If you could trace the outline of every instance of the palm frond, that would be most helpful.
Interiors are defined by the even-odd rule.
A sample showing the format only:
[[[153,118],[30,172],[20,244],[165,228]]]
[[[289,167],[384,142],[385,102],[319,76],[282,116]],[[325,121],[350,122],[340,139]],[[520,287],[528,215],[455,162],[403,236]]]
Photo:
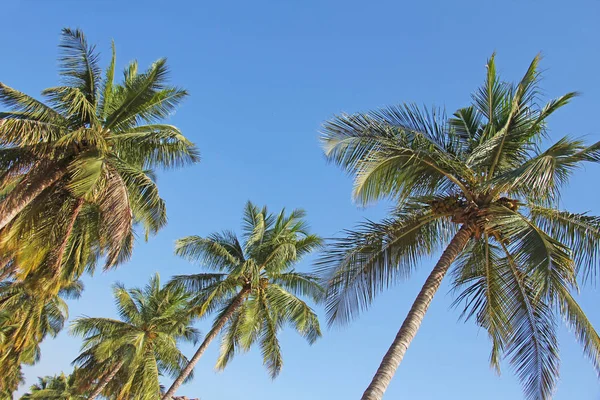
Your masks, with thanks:
[[[517,266],[507,248],[503,246],[510,272],[505,275],[507,284],[511,288],[510,292],[513,300],[511,305],[510,324],[512,331],[511,339],[506,345],[506,353],[524,387],[526,398],[534,400],[551,398],[557,382],[559,361],[555,322],[552,310],[544,302],[536,298],[535,287],[532,282]]]
[[[90,104],[96,104],[97,100],[97,92],[100,82],[101,71],[99,65],[99,57],[95,50],[95,46],[88,45],[86,38],[82,31],[78,29],[74,30],[65,27],[62,32],[62,39],[59,46],[62,52],[59,59],[60,71],[67,84],[80,90]]]
[[[116,49],[114,41],[112,41],[111,46],[111,52],[112,54],[110,63],[106,70],[105,77],[102,82],[101,98],[100,98],[98,107],[99,111],[99,116],[101,120],[105,120],[111,109],[112,103],[113,92],[115,71],[116,63]]]
[[[322,139],[327,157],[355,175],[355,186],[353,196],[364,205],[383,197],[390,196],[401,200],[413,195],[431,194],[441,190],[449,190],[454,187],[469,195],[464,182],[472,175],[454,156],[443,149],[427,135],[379,121],[370,115],[358,116],[342,115],[326,123],[323,128]]]
[[[150,122],[167,117],[179,102],[187,95],[185,91],[165,87],[165,82],[168,72],[165,59],[160,59],[153,64],[146,73],[137,74],[137,64],[135,64],[135,71],[129,67],[124,85],[117,87],[113,100],[114,110],[105,118],[105,129],[120,131],[133,127],[141,121]]]
[[[535,99],[537,88],[537,83],[539,75],[538,66],[540,59],[539,55],[534,58],[525,74],[519,83],[510,100],[510,111],[503,116],[503,125],[496,134],[489,138],[488,142],[493,143],[493,148],[490,154],[491,158],[489,164],[488,178],[493,177],[497,167],[506,162],[505,159],[511,159],[511,152],[507,152],[510,142],[509,136],[514,132],[520,131],[514,128],[521,122],[519,117],[524,114],[527,117],[527,105],[531,104]],[[526,123],[528,118],[523,118]]]
[[[356,317],[358,313],[367,309],[378,293],[400,280],[407,278],[423,256],[430,254],[438,249],[440,245],[450,232],[442,220],[432,214],[429,209],[416,213],[410,213],[387,219],[379,223],[367,221],[354,231],[345,231],[345,237],[330,241],[317,263],[317,271],[327,283],[327,311],[329,323],[346,323]]]
[[[492,344],[492,350],[490,356],[490,365],[500,374],[500,363],[506,343],[511,331],[509,323],[510,317],[510,292],[506,290],[506,284],[503,269],[497,266],[504,264],[502,250],[487,234],[479,241],[472,241],[455,264],[453,273],[454,277],[453,290],[459,293],[452,305],[458,307],[461,303],[465,303],[460,317],[468,320],[474,316],[477,324],[487,330]]]
[[[154,124],[138,126],[110,137],[109,141],[116,147],[115,151],[119,154],[121,158],[135,165],[140,165],[144,168],[153,168],[157,167],[166,168],[171,168],[183,166],[200,161],[199,153],[193,143],[183,136],[181,132],[174,126],[162,124]]]
[[[243,252],[237,239],[233,233],[229,232],[211,234],[208,238],[202,238],[198,236],[189,236],[176,241],[175,254],[191,261],[199,262],[204,266],[209,269],[217,271],[224,271],[232,269],[244,260]]]
[[[523,197],[535,198],[539,201],[557,202],[560,190],[567,182],[573,171],[585,162],[600,162],[600,142],[587,147],[582,140],[573,140],[566,137],[561,139],[543,152],[531,158],[526,162],[515,169],[507,171],[495,179],[496,192],[505,192]]]
[[[286,272],[284,273],[276,274],[272,279],[273,283],[281,286],[295,294],[295,295],[308,297],[319,304],[324,298],[325,292],[325,288],[322,287],[320,283],[320,278],[318,275],[296,272]]]
[[[557,294],[559,305],[559,309],[565,320],[568,326],[572,329],[583,348],[584,354],[591,362],[596,370],[596,374],[600,374],[600,337],[595,329],[583,311],[568,290],[562,290]]]
[[[270,285],[265,294],[271,309],[278,317],[282,323],[290,323],[300,335],[302,335],[312,345],[321,335],[320,327],[316,313],[304,302],[278,285]]]
[[[585,279],[590,279],[593,283],[597,275],[598,265],[600,258],[600,217],[583,214],[573,213],[552,208],[548,208],[533,204],[528,205],[531,215],[532,221],[551,236],[567,246],[573,254],[579,272],[583,274]]]
[[[508,241],[508,247],[512,258],[523,270],[529,276],[536,281],[536,296],[552,303],[553,295],[558,288],[567,288],[576,287],[576,274],[575,267],[568,248],[562,243],[547,234],[532,222],[521,214],[510,210],[496,210],[493,229],[501,243]]]
[[[263,362],[267,368],[272,379],[275,379],[279,374],[283,365],[283,361],[281,351],[280,344],[277,336],[278,328],[277,322],[274,317],[270,312],[265,312],[263,320],[263,325],[259,340],[261,352],[263,358]]]

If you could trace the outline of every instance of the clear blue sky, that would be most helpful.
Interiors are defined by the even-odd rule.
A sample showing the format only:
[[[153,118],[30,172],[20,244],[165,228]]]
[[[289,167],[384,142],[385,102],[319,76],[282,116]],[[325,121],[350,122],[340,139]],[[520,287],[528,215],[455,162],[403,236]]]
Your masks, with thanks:
[[[143,285],[155,270],[166,280],[171,276],[200,270],[172,256],[174,240],[183,236],[239,227],[243,204],[248,199],[273,209],[305,207],[314,231],[328,237],[366,217],[381,218],[389,205],[383,204],[361,211],[350,200],[351,181],[333,166],[326,165],[318,144],[319,124],[336,113],[371,109],[404,101],[447,106],[448,111],[464,105],[483,78],[486,58],[495,50],[499,69],[506,79],[518,79],[537,52],[544,53],[545,91],[550,98],[575,89],[584,94],[550,121],[553,139],[565,134],[584,135],[591,141],[600,140],[597,118],[600,101],[600,1],[372,1],[264,1],[238,2],[69,0],[7,1],[2,7],[0,81],[32,94],[57,83],[56,56],[60,29],[66,26],[83,28],[91,42],[97,43],[107,62],[111,38],[117,43],[119,67],[136,57],[143,66],[160,57],[168,57],[174,83],[189,89],[191,96],[171,120],[199,145],[204,160],[197,166],[159,175],[159,185],[168,207],[169,225],[155,237],[136,245],[133,260],[116,271],[86,279],[86,291],[79,301],[71,303],[71,315],[114,316],[110,285],[117,280],[129,286]],[[425,259],[419,274],[380,297],[373,309],[347,328],[329,331],[311,348],[289,330],[281,334],[285,363],[281,376],[272,383],[262,366],[258,350],[238,357],[225,372],[214,373],[218,346],[215,342],[200,362],[193,383],[184,386],[180,393],[208,400],[260,399],[265,400],[318,400],[359,399],[433,263]],[[520,399],[522,390],[507,364],[500,378],[488,368],[489,343],[485,332],[468,323],[457,322],[458,312],[449,308],[453,297],[443,285],[388,392],[385,399]],[[585,360],[572,334],[561,329],[561,378],[555,399],[600,399],[599,385],[590,363]],[[44,343],[41,363],[24,369],[29,386],[38,376],[69,370],[80,343],[65,333]],[[579,172],[562,201],[567,208],[600,214],[597,166]],[[586,287],[579,299],[593,322],[600,329],[597,289]],[[207,320],[198,325],[204,331],[208,330]],[[299,267],[310,270],[310,259]],[[183,347],[191,355],[192,347]]]

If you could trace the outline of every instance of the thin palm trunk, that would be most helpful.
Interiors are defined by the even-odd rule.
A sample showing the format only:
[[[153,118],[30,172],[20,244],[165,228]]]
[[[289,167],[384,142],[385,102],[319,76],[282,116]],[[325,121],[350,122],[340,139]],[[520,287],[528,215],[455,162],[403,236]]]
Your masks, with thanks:
[[[65,163],[55,165],[50,169],[42,171],[36,171],[36,176],[31,177],[33,182],[27,182],[27,179],[19,184],[0,204],[0,229],[2,229],[9,223],[26,207],[38,196],[64,176],[67,172],[67,167]]]
[[[242,303],[250,290],[249,288],[243,288],[225,312],[213,327],[187,365],[182,371],[169,389],[162,398],[162,400],[170,400],[184,381],[190,374],[212,340],[216,338],[223,327],[231,317],[235,311]]]
[[[94,399],[101,394],[102,391],[106,386],[115,376],[118,372],[123,366],[125,361],[121,360],[108,374],[103,377],[96,388],[92,393],[88,399],[88,400],[92,400]]]
[[[404,356],[411,342],[416,335],[432,300],[450,266],[467,244],[472,234],[471,228],[467,226],[462,226],[447,247],[426,281],[418,295],[393,342],[383,359],[369,386],[360,400],[381,400]]]

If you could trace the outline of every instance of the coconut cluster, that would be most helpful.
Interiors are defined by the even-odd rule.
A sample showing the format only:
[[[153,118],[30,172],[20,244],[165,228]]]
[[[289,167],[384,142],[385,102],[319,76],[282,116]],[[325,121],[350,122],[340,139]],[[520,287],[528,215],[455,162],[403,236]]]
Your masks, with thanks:
[[[458,196],[450,196],[440,199],[431,201],[429,204],[434,214],[451,215],[455,214],[460,211],[464,210],[466,206],[466,201]]]
[[[519,205],[517,200],[510,199],[506,197],[502,197],[497,200],[496,203],[501,205],[514,211],[518,210]]]

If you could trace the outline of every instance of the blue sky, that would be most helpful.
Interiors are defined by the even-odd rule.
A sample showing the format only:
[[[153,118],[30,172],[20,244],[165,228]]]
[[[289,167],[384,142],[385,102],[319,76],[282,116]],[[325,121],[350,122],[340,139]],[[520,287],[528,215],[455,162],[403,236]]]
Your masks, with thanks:
[[[87,279],[84,297],[70,305],[70,315],[115,316],[110,284],[118,280],[129,286],[141,286],[157,270],[166,281],[170,275],[200,271],[172,255],[174,241],[179,237],[239,227],[243,204],[249,199],[273,209],[303,207],[315,232],[328,237],[366,217],[377,218],[385,215],[389,203],[359,210],[350,200],[351,180],[333,166],[327,165],[318,144],[319,123],[337,113],[371,109],[404,101],[445,106],[451,111],[468,103],[470,94],[483,80],[485,59],[496,50],[498,68],[506,79],[518,79],[537,52],[543,52],[544,89],[549,98],[576,89],[584,94],[550,120],[551,137],[556,139],[563,135],[586,136],[589,141],[600,141],[600,129],[595,119],[600,105],[599,1],[460,1],[265,1],[239,2],[68,0],[7,1],[2,7],[0,81],[34,95],[57,82],[56,55],[61,27],[81,27],[107,60],[111,38],[116,42],[120,68],[135,57],[144,67],[157,58],[167,56],[172,70],[172,82],[188,89],[192,95],[170,120],[200,147],[203,162],[194,167],[159,174],[159,186],[168,206],[169,225],[147,243],[138,242],[132,260],[118,270]],[[219,346],[214,342],[198,365],[195,380],[181,389],[180,394],[212,400],[262,399],[310,400],[357,399],[366,387],[433,263],[425,259],[418,274],[381,296],[372,309],[349,327],[327,331],[324,338],[311,347],[289,330],[281,334],[285,363],[281,377],[272,382],[262,366],[259,351],[239,356],[222,374],[213,370]],[[459,311],[451,309],[452,295],[444,283],[386,395],[386,399],[521,399],[521,389],[508,364],[499,378],[488,366],[489,344],[486,334],[472,323],[457,322]],[[561,377],[555,400],[600,398],[600,389],[594,372],[569,331],[561,329]],[[68,370],[80,343],[65,332],[42,345],[42,362],[25,370],[28,386],[38,376]],[[563,207],[599,214],[598,166],[579,171],[563,198]],[[579,299],[594,324],[600,328],[597,288],[585,287]],[[309,271],[312,260],[305,260],[299,267]],[[198,326],[206,333],[209,325],[205,319]],[[183,348],[191,356],[192,347]]]

